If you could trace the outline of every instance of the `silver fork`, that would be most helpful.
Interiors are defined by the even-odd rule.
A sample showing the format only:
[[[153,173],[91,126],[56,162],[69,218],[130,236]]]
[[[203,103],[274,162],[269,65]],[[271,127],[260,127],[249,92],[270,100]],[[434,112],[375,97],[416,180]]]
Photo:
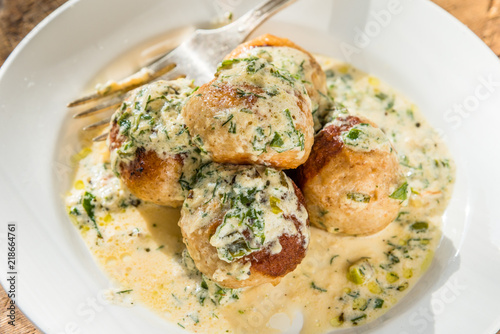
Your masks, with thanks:
[[[68,104],[69,108],[98,102],[95,106],[74,114],[73,118],[81,118],[118,107],[122,102],[126,92],[143,85],[156,79],[170,80],[184,76],[195,80],[195,84],[199,85],[209,81],[213,77],[218,63],[233,49],[245,40],[251,32],[271,16],[296,0],[268,0],[254,8],[232,23],[217,29],[198,29],[186,40],[177,47],[150,65],[143,68],[138,72],[120,81],[118,85],[104,91],[97,91],[92,94],[78,99]],[[94,129],[109,124],[110,117],[84,127],[84,131]],[[107,133],[92,139],[96,141],[106,140]]]

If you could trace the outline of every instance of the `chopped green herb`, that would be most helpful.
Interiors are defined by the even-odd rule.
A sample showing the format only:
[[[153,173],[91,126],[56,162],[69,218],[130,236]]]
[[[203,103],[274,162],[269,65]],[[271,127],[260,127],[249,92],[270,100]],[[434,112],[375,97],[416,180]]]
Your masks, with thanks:
[[[409,285],[408,282],[404,282],[404,283],[397,287],[398,292],[399,291],[403,291],[407,289]]]
[[[325,71],[325,74],[327,78],[331,78],[335,76],[335,72],[331,69],[329,69]]]
[[[266,99],[266,97],[262,95],[259,95],[255,93],[251,92],[246,92],[239,88],[236,89],[236,95],[237,93],[238,97],[254,96],[254,97]]]
[[[290,112],[289,109],[285,109],[284,112],[288,119],[295,135],[296,137],[296,146],[300,147],[302,151],[305,149],[305,143],[304,134],[297,129],[293,121],[293,117],[292,117]]]
[[[393,107],[395,102],[394,99],[391,99],[388,103],[386,107],[386,110],[391,110]]]
[[[182,189],[185,190],[190,190],[191,188],[190,184],[187,180],[181,179],[185,176],[182,174],[181,173],[181,178],[178,182],[180,183]]]
[[[347,198],[351,200],[356,202],[369,203],[371,198],[369,195],[367,195],[360,193],[352,192],[354,193],[349,193],[347,194]]]
[[[129,293],[133,291],[133,289],[128,289],[130,290],[124,290],[116,292],[116,294],[120,294]]]
[[[264,142],[265,138],[265,134],[263,129],[261,127],[257,127],[255,131],[257,133],[256,134],[253,139],[252,144],[253,149],[256,151],[262,151],[263,153],[267,152],[266,147],[266,143]]]
[[[206,153],[208,152],[203,148],[203,141],[199,135],[196,135],[196,137],[194,137],[193,141],[200,150],[201,152]]]
[[[323,288],[316,286],[317,285],[313,282],[311,282],[311,286],[310,284],[311,288],[312,288],[319,291],[323,292],[327,292],[327,290]]]
[[[189,95],[191,95],[195,93],[200,87],[198,86],[197,85]]]
[[[192,319],[195,324],[199,323],[199,319],[197,314],[190,313],[188,316]]]
[[[248,65],[247,66],[247,73],[254,74],[265,67],[267,65],[263,62],[261,62],[258,66],[257,61],[253,60],[255,61],[250,61]]]
[[[430,225],[426,222],[416,222],[409,227],[414,230],[420,231],[428,229],[428,225]]]
[[[282,147],[284,143],[281,137],[278,133],[279,132],[275,132],[274,136],[270,143],[270,146],[274,148],[278,148]]]
[[[266,90],[266,93],[270,96],[275,96],[279,94],[279,91],[277,87],[274,86]]]
[[[351,318],[351,322],[355,325],[356,325],[362,320],[366,318],[368,316],[365,314],[363,314],[359,316],[352,319]]]
[[[295,82],[295,78],[287,71],[285,70],[282,72],[276,69],[271,69],[270,73],[274,76],[283,80],[287,82],[291,85],[293,86]]]
[[[232,122],[231,121],[230,126],[228,130],[229,133],[235,134],[236,132],[236,122]]]
[[[359,136],[362,132],[362,131],[356,128],[352,128],[348,133],[346,136],[347,138],[351,140],[355,140],[359,138]]]
[[[233,119],[234,116],[235,115],[231,114],[230,115],[226,121],[221,125],[224,126]]]
[[[175,134],[178,136],[185,132],[187,128],[187,127],[184,123],[181,127],[181,129]]]
[[[79,210],[75,207],[74,207],[70,210],[70,214],[73,215],[77,216],[81,214],[80,213]]]
[[[397,217],[396,220],[397,221],[401,221],[404,214],[405,215],[410,213],[406,211],[402,211],[400,212],[399,212]]]
[[[232,65],[241,61],[241,59],[226,59],[228,60],[223,60],[218,66],[217,71],[219,71],[224,68],[232,66]]]
[[[403,201],[407,199],[407,193],[408,183],[405,181],[402,185],[397,188],[389,197],[393,199],[395,199]]]
[[[384,300],[379,298],[376,298],[374,301],[374,309],[381,308],[382,308],[383,304],[384,304]]]
[[[339,257],[339,255],[335,255],[331,257],[330,262],[330,266],[332,264],[334,259],[338,257]]]
[[[93,203],[96,199],[94,195],[88,192],[85,192],[82,201],[82,205],[87,214],[89,218],[93,223],[95,229],[99,238],[103,238],[98,228],[95,218],[95,204]]]

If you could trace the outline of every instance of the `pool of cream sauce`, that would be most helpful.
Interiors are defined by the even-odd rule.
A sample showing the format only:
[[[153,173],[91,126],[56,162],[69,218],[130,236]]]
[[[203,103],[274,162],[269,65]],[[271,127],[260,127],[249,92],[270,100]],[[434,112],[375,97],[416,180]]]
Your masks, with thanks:
[[[418,108],[398,92],[375,77],[360,71],[349,65],[327,57],[317,56],[328,76],[329,94],[353,113],[365,116],[373,121],[386,133],[396,149],[411,188],[411,196],[396,220],[380,233],[366,237],[339,236],[311,227],[310,245],[305,258],[296,270],[284,277],[278,286],[267,284],[243,290],[237,299],[221,306],[207,301],[202,306],[193,292],[199,284],[196,277],[190,277],[182,260],[183,243],[178,225],[179,210],[143,202],[137,206],[120,207],[117,200],[104,209],[96,208],[96,223],[103,238],[98,238],[96,230],[74,219],[74,223],[100,266],[118,288],[115,293],[126,294],[129,300],[143,304],[177,326],[193,332],[208,333],[278,333],[287,326],[297,312],[303,313],[303,326],[300,333],[324,333],[335,329],[362,325],[380,316],[396,304],[416,283],[429,266],[441,235],[441,217],[451,194],[454,177],[453,161],[439,136],[423,117]],[[74,185],[67,195],[66,204],[69,211],[91,184],[105,184],[108,192],[116,193],[115,199],[126,196],[128,191],[105,166],[109,165],[109,153],[105,143],[92,143],[76,156]],[[350,281],[347,276],[349,266],[366,257],[376,270],[369,282],[359,285]],[[411,227],[416,222],[427,222],[429,228],[417,231]],[[96,173],[96,167],[105,169]]]

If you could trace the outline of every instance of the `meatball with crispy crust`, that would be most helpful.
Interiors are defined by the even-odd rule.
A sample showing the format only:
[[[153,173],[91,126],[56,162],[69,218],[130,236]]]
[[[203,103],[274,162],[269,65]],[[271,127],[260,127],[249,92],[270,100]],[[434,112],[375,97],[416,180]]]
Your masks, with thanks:
[[[183,115],[190,132],[193,137],[193,142],[215,162],[237,164],[258,164],[281,168],[295,168],[306,161],[313,143],[314,134],[311,101],[301,80],[291,74],[285,69],[280,69],[264,58],[250,57],[226,60],[221,63],[213,80],[201,86],[185,105]]]
[[[134,195],[138,198],[158,204],[174,207],[180,207],[185,197],[186,190],[182,182],[192,168],[198,164],[200,159],[195,146],[191,144],[191,140],[185,124],[181,114],[181,109],[194,88],[189,80],[182,79],[173,81],[158,81],[141,87],[133,91],[112,117],[110,134],[108,140],[111,156],[113,170]]]
[[[235,58],[248,58],[252,57],[265,58],[280,69],[285,69],[292,75],[300,79],[304,84],[312,103],[312,111],[314,122],[315,130],[319,131],[321,127],[320,119],[331,109],[332,101],[327,95],[326,78],[325,74],[321,67],[314,57],[309,52],[287,39],[268,34],[265,34],[240,45],[224,58],[227,60]]]
[[[339,233],[351,235],[365,235],[375,233],[383,229],[395,219],[402,204],[407,198],[407,184],[394,149],[382,131],[369,121],[353,116],[339,116],[316,135],[314,145],[309,159],[298,171],[298,182],[303,192],[312,224],[333,233]]]
[[[309,241],[308,216],[300,190],[295,185],[284,173],[275,169],[259,166],[226,165],[214,163],[210,163],[197,170],[195,186],[189,193],[182,208],[179,224],[188,251],[199,271],[212,280],[225,287],[234,288],[254,286],[266,283],[278,284],[281,278],[295,269],[304,257]]]

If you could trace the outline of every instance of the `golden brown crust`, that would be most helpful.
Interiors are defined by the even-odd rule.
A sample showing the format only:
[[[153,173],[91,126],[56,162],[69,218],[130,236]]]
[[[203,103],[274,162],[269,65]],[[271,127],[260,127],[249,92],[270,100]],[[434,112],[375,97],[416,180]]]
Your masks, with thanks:
[[[341,132],[347,131],[355,125],[363,122],[359,117],[353,116],[347,116],[344,120],[341,126],[327,126],[315,136],[313,148],[311,153],[314,152],[314,156],[309,159],[306,164],[302,165],[298,170],[298,184],[302,187],[306,180],[310,179],[317,175],[326,164],[330,161],[332,157],[338,154],[342,149],[344,145],[340,137]]]
[[[289,235],[283,235],[279,238],[282,249],[280,253],[274,254],[270,254],[270,249],[263,249],[257,252],[252,253],[236,261],[242,264],[251,262],[249,279],[241,280],[234,278],[229,278],[222,281],[218,281],[218,283],[228,288],[240,288],[244,287],[255,286],[266,283],[278,284],[283,276],[294,270],[305,256],[306,249],[305,244],[306,236],[301,234],[300,224],[294,216],[285,218],[292,220],[300,234],[291,236]],[[188,235],[183,227],[190,222],[184,222],[181,217],[179,223],[184,240],[190,255],[193,259],[196,266],[202,273],[215,280],[214,273],[219,269],[226,268],[231,265],[222,260],[218,257],[217,250],[209,242],[210,238],[215,232],[217,228],[222,222],[223,213],[221,213],[211,224],[200,229]],[[293,184],[297,196],[299,200],[298,209],[305,204],[303,196],[297,186]]]
[[[275,47],[289,47],[294,48],[312,56],[309,52],[299,46],[288,39],[279,37],[269,34],[265,34],[246,42],[241,44],[225,57],[225,59],[230,59],[237,58],[241,54],[245,52],[250,49],[257,47],[264,47],[268,46]]]
[[[195,104],[197,108],[202,108],[197,114],[191,113],[187,113],[191,118],[196,117],[207,117],[204,111],[209,110],[218,109],[223,110],[231,107],[235,105],[242,105],[247,108],[251,108],[256,103],[258,99],[257,95],[249,94],[243,95],[237,93],[237,89],[229,85],[219,84],[218,86],[214,86],[215,78],[213,80],[201,86],[200,87],[197,92],[198,94],[190,99],[189,104]],[[243,86],[246,91],[259,95],[264,94],[264,90],[252,85],[246,84]]]
[[[310,63],[313,69],[311,76],[311,81],[314,87],[322,93],[326,95],[326,76],[320,65],[312,55],[312,54],[288,39],[279,37],[269,34],[265,34],[247,42],[241,44],[225,57],[225,59],[229,59],[236,58],[250,49],[258,47],[288,47],[296,49],[303,52],[308,55]],[[313,100],[315,92],[307,91]]]
[[[109,135],[109,147],[110,151],[117,149],[122,145],[123,141],[123,140],[119,135],[119,127],[116,121],[112,123]]]
[[[180,207],[184,200],[183,191],[181,186],[178,181],[182,171],[184,157],[179,154],[160,157],[153,151],[147,151],[143,148],[138,148],[133,160],[129,162],[120,162],[118,168],[121,180],[134,195],[140,199],[162,205],[174,207]],[[117,150],[122,144],[124,139],[119,136],[119,125],[115,123],[112,125],[109,137],[109,146],[110,150]]]
[[[336,233],[342,233],[352,235],[363,235],[376,233],[384,228],[395,219],[399,211],[401,201],[390,198],[390,194],[400,185],[404,177],[395,152],[388,152],[381,150],[374,150],[367,152],[354,151],[344,145],[340,137],[341,133],[362,122],[369,123],[369,121],[351,116],[343,119],[342,125],[329,125],[317,135],[309,160],[298,169],[298,182],[304,194],[311,222],[314,226]],[[368,196],[368,202],[352,200],[352,194],[362,194]]]
[[[252,48],[269,46],[270,47],[288,47],[296,49],[303,52],[309,56],[310,61],[315,73],[325,76],[323,71],[321,67],[314,57],[307,51],[290,40],[286,38],[279,37],[269,34],[265,34],[247,42],[241,44],[225,57],[225,59],[229,59],[236,58],[241,54]],[[326,85],[324,88],[326,89]]]

